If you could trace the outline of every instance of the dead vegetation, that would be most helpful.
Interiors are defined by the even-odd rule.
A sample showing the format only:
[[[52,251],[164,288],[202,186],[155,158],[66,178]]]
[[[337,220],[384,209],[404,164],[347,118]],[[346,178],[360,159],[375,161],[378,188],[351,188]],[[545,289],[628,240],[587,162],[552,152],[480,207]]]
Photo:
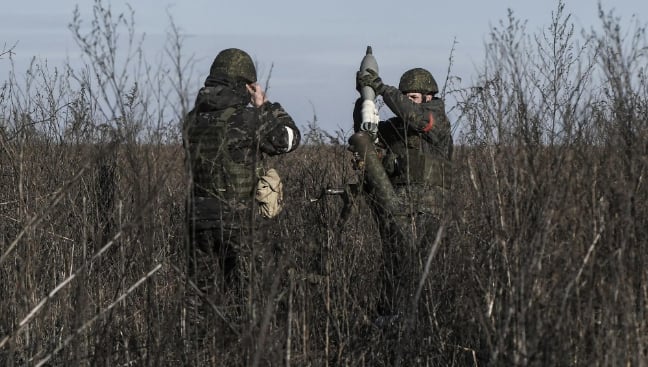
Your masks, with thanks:
[[[87,70],[51,70],[34,63],[24,84],[8,79],[0,94],[0,359],[6,366],[39,365],[120,366],[199,365],[388,366],[386,349],[397,344],[408,351],[409,365],[640,366],[648,363],[648,195],[645,178],[648,161],[648,59],[644,29],[639,23],[625,23],[601,9],[599,29],[578,35],[560,3],[544,31],[530,36],[512,13],[490,32],[486,59],[474,87],[452,91],[457,100],[454,206],[447,214],[447,234],[435,256],[422,293],[426,309],[420,320],[424,327],[414,335],[396,335],[374,324],[376,298],[380,291],[376,276],[383,261],[377,228],[363,199],[358,197],[346,223],[338,225],[343,202],[337,195],[310,202],[324,188],[358,180],[342,138],[337,143],[312,141],[293,153],[270,161],[285,178],[287,209],[273,235],[282,263],[279,273],[261,269],[251,280],[245,320],[226,320],[240,333],[236,343],[228,343],[218,329],[211,341],[193,340],[185,327],[184,298],[193,291],[184,276],[184,206],[187,184],[178,122],[188,107],[185,74],[190,64],[182,59],[182,38],[173,26],[168,49],[173,67],[146,68],[135,38],[126,56],[113,45],[118,32],[134,35],[134,20],[107,12],[98,1],[94,20],[88,30],[76,16],[71,27],[87,57]],[[205,322],[219,328],[219,304]]]

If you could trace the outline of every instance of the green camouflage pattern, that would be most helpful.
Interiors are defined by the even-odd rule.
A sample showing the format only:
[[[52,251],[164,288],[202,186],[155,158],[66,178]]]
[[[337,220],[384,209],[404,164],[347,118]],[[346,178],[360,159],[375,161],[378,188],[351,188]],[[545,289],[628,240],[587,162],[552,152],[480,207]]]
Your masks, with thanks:
[[[382,144],[391,150],[414,149],[422,151],[436,158],[448,161],[452,160],[453,142],[450,122],[445,112],[445,105],[441,99],[435,98],[428,102],[417,104],[408,99],[400,90],[387,85],[383,94],[383,100],[396,116],[380,123],[379,128],[379,135]]]
[[[197,291],[192,287],[187,296],[187,328],[198,338],[206,338],[214,333],[221,335],[229,333],[232,338],[237,338],[237,330],[228,326],[228,320],[239,320],[247,314],[240,306],[244,304],[252,272],[268,267],[273,274],[277,272],[273,252],[275,245],[268,246],[278,237],[273,235],[277,219],[267,219],[259,216],[254,196],[257,179],[264,172],[264,157],[287,153],[295,149],[300,144],[300,133],[293,120],[280,104],[267,102],[258,107],[250,106],[250,94],[241,78],[252,81],[257,79],[251,61],[243,52],[225,50],[218,56],[204,87],[199,90],[194,106],[184,120],[183,139],[189,174],[193,182],[187,202],[185,215],[188,240],[186,244],[187,276],[195,282]],[[216,317],[209,303],[203,301],[210,299],[220,303],[225,316]]]
[[[413,299],[420,276],[418,260],[427,254],[440,226],[440,220],[447,211],[451,180],[451,163],[453,144],[450,122],[446,114],[443,101],[437,98],[421,103],[412,102],[403,92],[419,92],[426,94],[438,92],[438,87],[430,74],[422,69],[413,69],[401,78],[401,90],[385,84],[381,95],[385,104],[397,116],[378,123],[377,141],[361,130],[361,114],[362,100],[358,98],[353,113],[355,135],[349,140],[350,148],[358,159],[362,160],[363,187],[379,227],[384,261],[383,270],[380,274],[383,294],[377,306],[379,315],[396,315],[411,312]]]
[[[232,78],[244,80],[248,83],[253,83],[257,81],[257,73],[253,62],[250,56],[246,52],[236,48],[222,50],[215,58],[210,69],[210,76],[218,76],[222,75]]]
[[[416,92],[424,94],[434,94],[438,93],[438,85],[430,72],[422,68],[415,68],[407,71],[401,76],[398,89],[402,92]]]
[[[246,101],[237,98],[237,93],[227,88],[219,86],[202,88],[198,95],[195,108],[189,115],[185,123],[187,148],[193,181],[195,196],[231,199],[252,200],[257,179],[262,173],[263,154],[274,155],[286,153],[288,148],[285,138],[287,126],[295,133],[292,149],[298,145],[300,140],[299,130],[292,119],[278,103],[267,103],[260,108],[245,107]]]
[[[371,167],[372,161],[364,162],[367,167],[364,175],[371,181],[376,201],[389,206],[391,202],[406,202],[412,204],[407,210],[437,212],[444,202],[437,197],[421,198],[414,203],[410,199],[403,197],[395,197],[389,190],[398,190],[398,186],[420,186],[419,193],[427,193],[434,197],[439,190],[448,190],[451,186],[451,162],[453,146],[450,122],[445,113],[445,107],[442,99],[434,98],[428,102],[418,104],[411,101],[397,88],[386,85],[382,100],[397,116],[379,123],[378,138],[378,146],[384,153],[378,163],[388,180],[382,179],[383,175],[372,175],[376,167]],[[354,109],[354,127],[359,127],[361,102],[359,98]]]
[[[217,114],[213,114],[202,116],[206,123],[191,125],[188,131],[190,153],[192,160],[192,170],[194,174],[194,191],[201,197],[221,197],[229,199],[242,199],[249,198],[252,194],[257,178],[260,174],[258,167],[240,162],[233,161],[229,151],[229,145],[227,141],[228,131],[228,120],[237,111],[233,106]],[[240,134],[229,134],[232,136]]]

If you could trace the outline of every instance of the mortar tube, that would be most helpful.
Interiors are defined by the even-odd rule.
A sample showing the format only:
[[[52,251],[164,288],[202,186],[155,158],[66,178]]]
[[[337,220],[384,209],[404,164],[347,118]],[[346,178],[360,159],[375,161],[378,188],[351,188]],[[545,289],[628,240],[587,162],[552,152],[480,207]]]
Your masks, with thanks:
[[[364,160],[365,177],[368,181],[374,191],[374,194],[388,215],[392,217],[398,212],[399,206],[399,202],[392,185],[378,157],[378,154],[372,141],[371,135],[363,130],[352,135],[349,139],[349,143],[353,151],[357,153]]]

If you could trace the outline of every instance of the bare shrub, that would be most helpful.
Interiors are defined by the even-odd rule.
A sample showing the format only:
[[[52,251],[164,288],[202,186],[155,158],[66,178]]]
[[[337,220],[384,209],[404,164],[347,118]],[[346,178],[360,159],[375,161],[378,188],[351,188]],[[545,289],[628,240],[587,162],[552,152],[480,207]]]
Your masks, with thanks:
[[[470,224],[485,242],[474,249],[477,253],[476,282],[482,295],[480,321],[489,361],[498,365],[602,365],[637,364],[646,358],[645,341],[645,307],[635,307],[645,303],[646,278],[644,244],[636,240],[644,235],[646,207],[640,203],[647,193],[640,183],[645,166],[646,145],[636,145],[639,136],[645,136],[645,117],[640,117],[646,101],[645,76],[641,67],[646,64],[644,28],[632,29],[628,40],[621,37],[619,20],[601,11],[602,33],[586,33],[582,44],[578,43],[569,16],[561,3],[546,32],[533,38],[527,37],[523,24],[512,15],[492,32],[480,88],[466,95],[463,112],[469,127],[465,139],[472,146],[462,151],[469,181],[464,183],[467,210],[472,209]],[[630,328],[619,333],[622,324]]]
[[[284,179],[286,209],[272,230],[272,247],[278,266],[261,268],[250,277],[245,320],[227,318],[228,312],[216,300],[204,323],[215,330],[209,342],[195,340],[186,329],[186,295],[193,291],[184,272],[185,259],[184,206],[188,184],[184,166],[180,122],[190,105],[192,58],[184,58],[180,30],[171,24],[164,60],[151,65],[146,59],[132,14],[117,14],[98,0],[89,26],[75,13],[70,28],[84,56],[84,66],[60,69],[35,61],[23,79],[13,75],[0,89],[0,359],[3,365],[322,365],[389,366],[387,349],[399,346],[411,352],[408,365],[640,366],[648,360],[648,247],[648,192],[646,188],[648,87],[645,32],[638,22],[628,25],[600,9],[601,29],[577,34],[561,2],[544,30],[532,36],[512,13],[491,31],[476,87],[449,91],[455,94],[459,143],[454,151],[454,208],[446,213],[447,233],[431,257],[430,270],[420,289],[426,310],[421,334],[396,335],[375,323],[382,255],[377,226],[362,196],[326,195],[326,188],[352,188],[359,180],[341,131],[336,138],[318,128],[316,116],[303,133],[308,142],[293,153],[268,160]],[[234,343],[219,337],[227,327],[238,331]],[[123,36],[128,47],[117,46]]]

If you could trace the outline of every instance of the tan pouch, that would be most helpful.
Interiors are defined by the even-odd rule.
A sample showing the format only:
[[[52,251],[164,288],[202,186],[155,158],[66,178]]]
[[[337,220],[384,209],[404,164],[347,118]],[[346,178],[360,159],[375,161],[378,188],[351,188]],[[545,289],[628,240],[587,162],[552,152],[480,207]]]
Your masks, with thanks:
[[[269,169],[265,175],[260,177],[257,183],[255,198],[259,206],[259,214],[266,218],[272,218],[278,215],[282,211],[283,191],[282,183],[277,171],[274,169]]]

